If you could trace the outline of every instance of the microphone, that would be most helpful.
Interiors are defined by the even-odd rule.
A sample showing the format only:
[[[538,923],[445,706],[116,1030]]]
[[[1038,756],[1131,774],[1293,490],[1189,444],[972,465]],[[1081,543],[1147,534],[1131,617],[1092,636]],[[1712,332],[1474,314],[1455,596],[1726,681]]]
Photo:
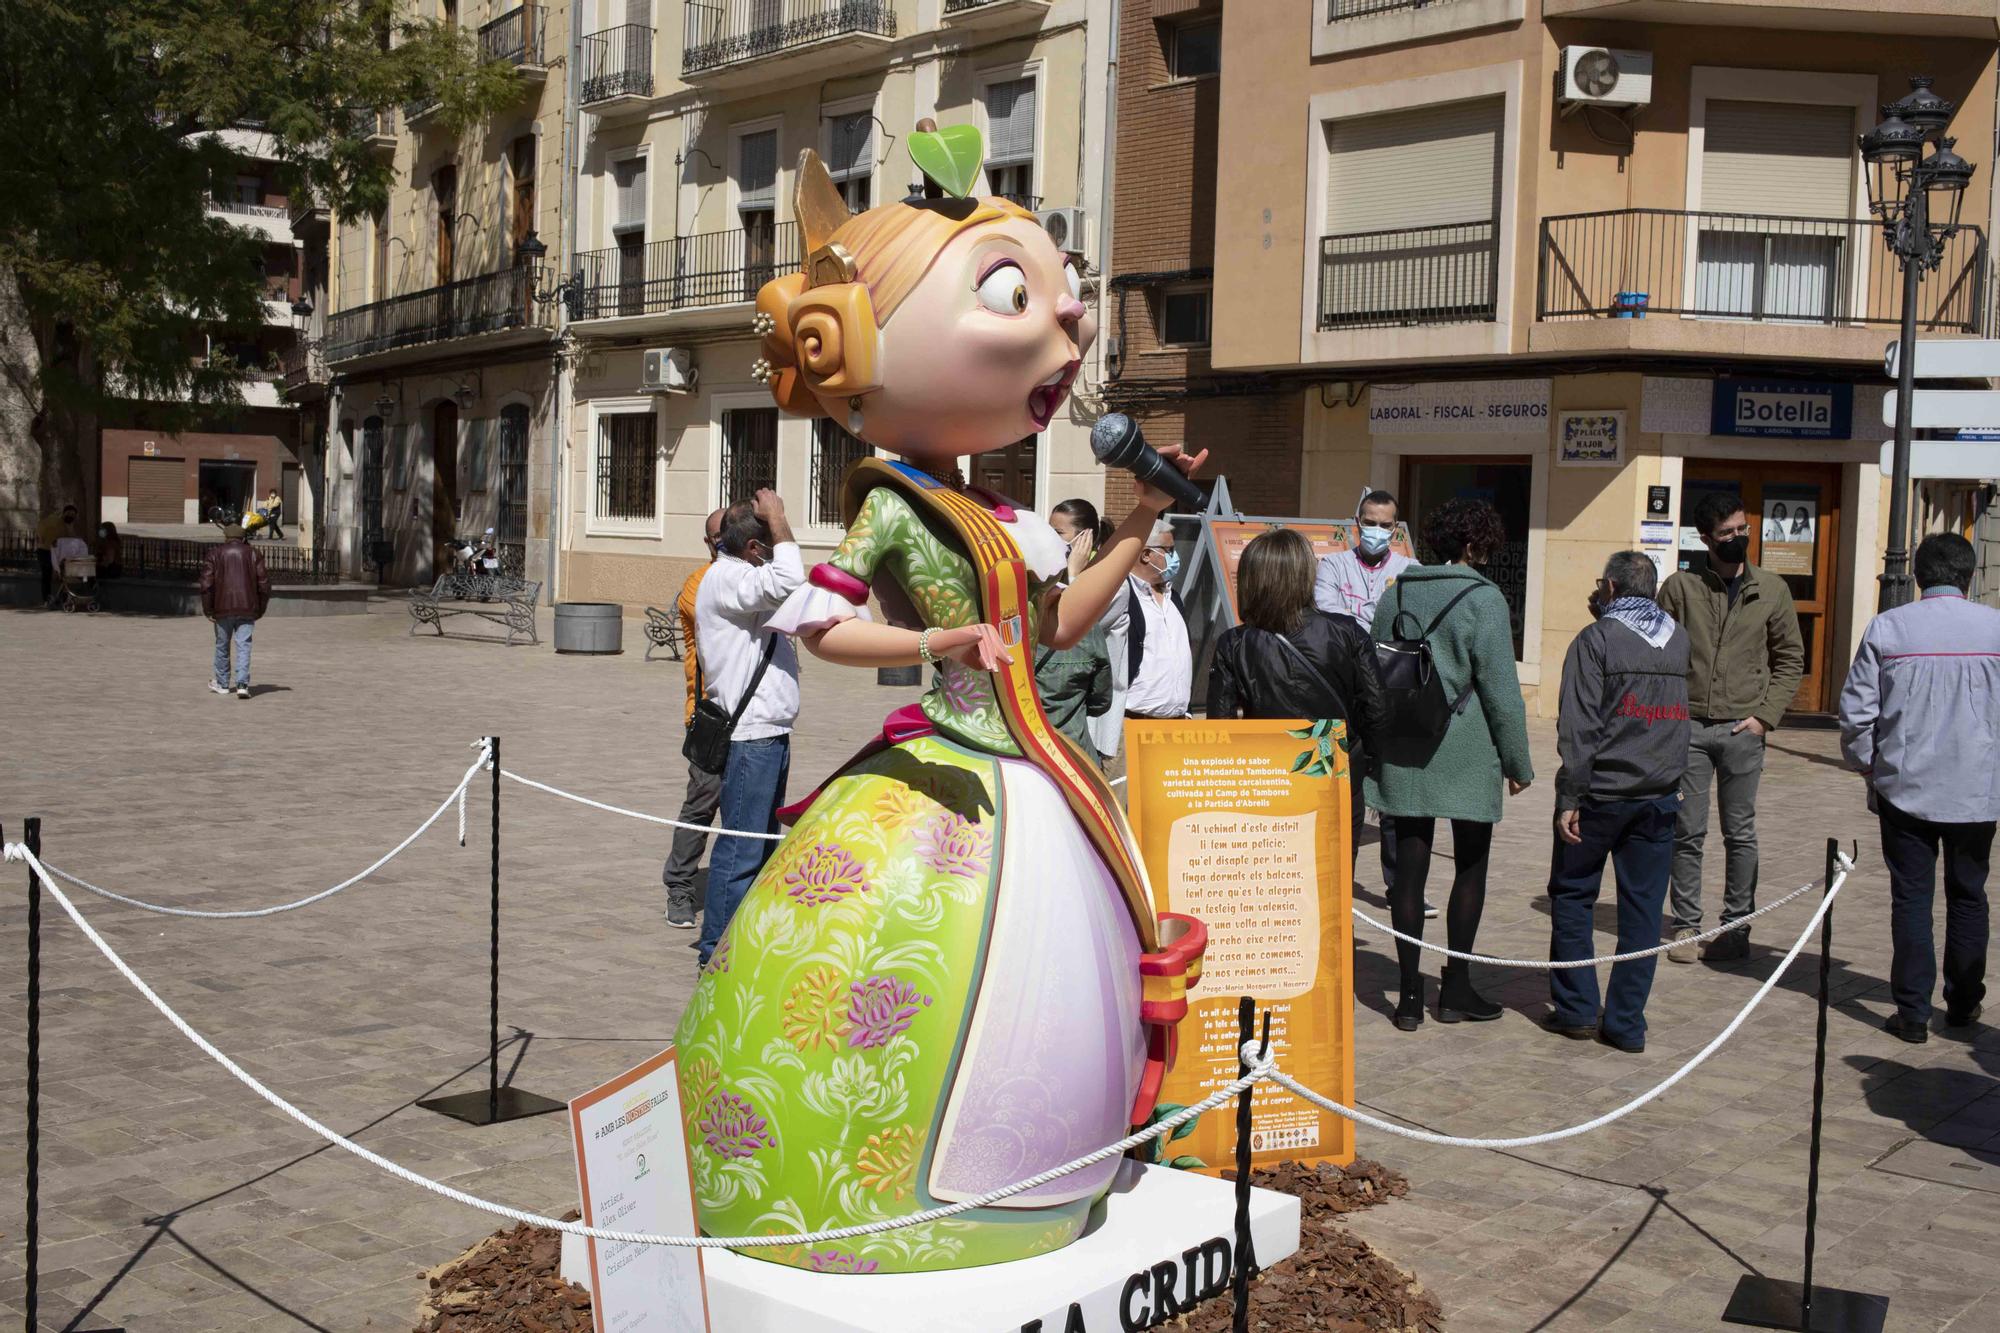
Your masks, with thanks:
[[[1091,448],[1099,463],[1128,470],[1139,480],[1169,495],[1179,505],[1199,511],[1206,507],[1207,498],[1193,482],[1146,443],[1137,423],[1123,413],[1109,413],[1099,419],[1091,430]]]

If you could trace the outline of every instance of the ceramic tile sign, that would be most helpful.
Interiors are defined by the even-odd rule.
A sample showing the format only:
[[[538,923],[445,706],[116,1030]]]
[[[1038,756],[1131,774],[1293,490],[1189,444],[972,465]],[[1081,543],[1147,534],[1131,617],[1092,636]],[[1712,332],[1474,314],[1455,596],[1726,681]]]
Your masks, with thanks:
[[[584,1223],[592,1226],[634,1232],[688,1236],[696,1234],[693,1186],[683,1127],[674,1048],[670,1048],[569,1103]],[[701,1251],[690,1248],[610,1242],[587,1240],[595,1333],[706,1333],[709,1328]]]
[[[1567,411],[1559,413],[1557,419],[1557,463],[1564,466],[1588,466],[1619,467],[1623,465],[1624,415],[1623,411]]]
[[[1276,720],[1135,720],[1126,723],[1131,823],[1153,888],[1156,910],[1188,913],[1204,921],[1209,935],[1202,973],[1178,1030],[1178,1057],[1160,1092],[1158,1116],[1199,1100],[1238,1077],[1238,1001],[1246,993],[1271,1010],[1274,1048],[1281,1066],[1307,1085],[1350,1105],[1353,1090],[1350,793],[1342,724]],[[1268,1083],[1254,1092],[1253,1162],[1353,1160],[1352,1125]],[[1163,1148],[1161,1162],[1213,1172],[1234,1162],[1234,1106],[1204,1115]]]

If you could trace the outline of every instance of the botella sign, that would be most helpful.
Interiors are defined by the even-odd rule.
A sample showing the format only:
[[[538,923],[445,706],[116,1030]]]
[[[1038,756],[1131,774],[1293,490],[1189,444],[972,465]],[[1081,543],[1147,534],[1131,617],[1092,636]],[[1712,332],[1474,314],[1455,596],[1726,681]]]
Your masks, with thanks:
[[[1850,436],[1853,385],[1816,382],[1719,379],[1715,383],[1711,409],[1711,433],[1715,435],[1845,439]]]

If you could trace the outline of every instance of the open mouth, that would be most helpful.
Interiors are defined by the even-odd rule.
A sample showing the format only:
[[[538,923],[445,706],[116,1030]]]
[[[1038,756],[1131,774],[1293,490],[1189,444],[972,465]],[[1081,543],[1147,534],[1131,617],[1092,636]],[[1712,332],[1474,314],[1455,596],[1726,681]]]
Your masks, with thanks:
[[[1070,361],[1031,390],[1027,400],[1028,411],[1037,431],[1045,429],[1063,403],[1080,368],[1080,361]]]

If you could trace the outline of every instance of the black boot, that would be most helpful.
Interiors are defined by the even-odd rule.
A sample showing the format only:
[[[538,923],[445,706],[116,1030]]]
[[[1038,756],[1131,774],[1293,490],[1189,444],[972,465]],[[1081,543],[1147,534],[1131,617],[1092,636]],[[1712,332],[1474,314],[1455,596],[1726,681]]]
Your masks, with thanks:
[[[1394,1024],[1400,1031],[1416,1031],[1425,1022],[1424,1003],[1424,981],[1418,977],[1413,988],[1404,990],[1394,1013]]]
[[[1471,985],[1468,965],[1461,961],[1452,961],[1444,967],[1441,983],[1437,1017],[1443,1023],[1495,1021],[1503,1014],[1502,1008],[1477,993]]]

